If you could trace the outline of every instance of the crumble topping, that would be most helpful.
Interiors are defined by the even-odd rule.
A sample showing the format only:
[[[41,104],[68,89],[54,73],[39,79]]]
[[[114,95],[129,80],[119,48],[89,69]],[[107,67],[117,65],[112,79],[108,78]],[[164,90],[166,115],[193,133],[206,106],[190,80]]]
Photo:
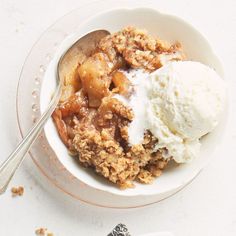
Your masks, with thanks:
[[[184,57],[181,47],[180,43],[176,42],[177,43],[171,45],[159,39],[157,39],[150,35],[148,35],[147,31],[138,29],[133,27],[128,27],[101,40],[99,46],[102,51],[106,52],[111,60],[116,57],[117,53],[122,55],[122,58],[133,68],[139,68],[144,69],[149,71],[153,71],[161,67],[165,63],[165,58],[168,57],[168,59],[166,62],[172,60],[182,60]]]

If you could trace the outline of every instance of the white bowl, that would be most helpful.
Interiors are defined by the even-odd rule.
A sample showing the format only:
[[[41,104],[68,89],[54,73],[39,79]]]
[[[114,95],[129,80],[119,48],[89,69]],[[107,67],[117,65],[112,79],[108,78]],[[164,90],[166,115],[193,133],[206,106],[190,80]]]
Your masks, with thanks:
[[[91,201],[100,205],[108,205],[112,207],[130,207],[148,204],[161,200],[171,195],[181,189],[195,177],[209,161],[213,155],[213,151],[218,147],[221,141],[224,131],[226,116],[226,112],[224,118],[213,132],[202,139],[201,154],[192,163],[179,165],[165,170],[162,176],[156,179],[153,184],[149,185],[136,184],[134,189],[121,190],[99,176],[86,169],[82,168],[72,157],[68,155],[67,149],[61,141],[58,135],[52,120],[50,120],[45,127],[45,133],[49,143],[60,161],[69,172],[80,181],[86,184],[88,191],[93,190],[99,190],[96,196],[83,195]],[[135,9],[116,9],[102,13],[91,18],[79,26],[78,30],[64,41],[59,48],[54,59],[47,68],[43,82],[40,101],[42,112],[47,107],[56,84],[55,79],[56,67],[58,59],[63,52],[79,38],[89,32],[98,29],[105,29],[114,32],[119,30],[128,25],[132,25],[137,27],[146,29],[149,33],[169,42],[179,41],[182,45],[187,55],[188,59],[201,62],[215,69],[220,76],[223,77],[223,70],[220,62],[214,53],[206,39],[195,29],[190,25],[181,19],[175,16],[164,14],[152,9],[141,8]]]

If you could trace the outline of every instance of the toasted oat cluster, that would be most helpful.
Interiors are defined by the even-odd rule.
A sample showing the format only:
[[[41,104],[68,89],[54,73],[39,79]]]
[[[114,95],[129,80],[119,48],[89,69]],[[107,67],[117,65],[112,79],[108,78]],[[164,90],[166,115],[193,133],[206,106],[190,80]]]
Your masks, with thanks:
[[[18,187],[12,187],[11,189],[12,195],[13,197],[18,196],[22,196],[24,193],[24,187],[20,186]]]
[[[35,235],[40,236],[53,236],[54,234],[50,232],[48,232],[47,228],[39,228],[35,230]]]
[[[159,68],[170,60],[183,60],[184,56],[180,44],[176,43],[172,45],[166,43],[149,35],[144,31],[132,27],[128,27],[118,32],[105,37],[99,42],[94,52],[90,57],[84,58],[83,62],[78,65],[69,77],[65,78],[64,88],[60,103],[52,115],[59,134],[62,140],[67,147],[69,151],[83,166],[92,168],[98,173],[117,185],[121,188],[128,188],[134,186],[134,180],[144,183],[151,183],[155,177],[160,176],[168,161],[163,159],[162,154],[163,150],[154,151],[154,147],[158,140],[147,130],[144,136],[143,143],[131,146],[128,141],[128,127],[134,116],[132,109],[127,107],[120,101],[114,97],[115,93],[128,97],[132,94],[132,84],[122,72],[134,68],[142,69],[151,72]]]

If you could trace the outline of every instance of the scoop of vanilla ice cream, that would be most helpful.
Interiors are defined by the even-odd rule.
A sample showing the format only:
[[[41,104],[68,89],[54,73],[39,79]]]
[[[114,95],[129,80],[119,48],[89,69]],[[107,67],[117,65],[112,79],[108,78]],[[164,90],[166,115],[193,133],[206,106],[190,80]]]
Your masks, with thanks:
[[[223,108],[225,93],[225,86],[223,81],[214,70],[198,62],[186,61],[181,62],[172,62],[161,68],[151,75],[151,81],[148,94],[150,99],[154,114],[159,117],[172,133],[190,141],[197,139],[210,132],[214,129],[218,122]]]
[[[175,62],[169,63],[158,70],[151,74],[147,92],[150,103],[148,110],[149,129],[159,141],[156,148],[166,148],[169,154],[178,163],[190,161],[198,155],[200,148],[200,144],[199,139],[206,134],[212,131],[218,123],[223,109],[225,98],[225,85],[223,81],[214,70],[198,62],[186,61],[182,62]]]
[[[200,143],[199,139],[204,135],[212,131],[218,123],[223,109],[225,98],[225,86],[224,82],[217,74],[214,70],[198,62],[186,61],[181,62],[171,62],[150,74],[139,70],[134,70],[125,74],[129,78],[134,86],[134,93],[129,99],[115,96],[120,100],[133,109],[134,115],[134,119],[131,123],[128,130],[129,136],[129,143],[132,145],[142,143],[144,132],[149,129],[158,140],[157,144],[154,151],[163,148],[167,151],[165,154],[165,158],[173,157],[176,162],[181,163],[188,162],[193,159],[198,155],[200,148]]]

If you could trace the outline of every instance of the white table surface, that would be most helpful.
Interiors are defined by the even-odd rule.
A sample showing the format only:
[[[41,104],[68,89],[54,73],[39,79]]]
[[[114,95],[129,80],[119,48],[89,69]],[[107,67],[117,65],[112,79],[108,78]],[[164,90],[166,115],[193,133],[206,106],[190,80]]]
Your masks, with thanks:
[[[174,196],[164,201],[144,208],[129,210],[120,210],[106,209],[87,205],[71,198],[58,190],[45,179],[34,166],[30,158],[25,161],[9,186],[21,185],[25,186],[25,193],[23,197],[12,198],[9,189],[5,194],[0,196],[0,236],[27,236],[34,235],[35,228],[46,227],[57,236],[99,235],[104,236],[119,222],[125,223],[133,235],[158,231],[172,231],[176,236],[223,235],[236,235],[236,110],[236,13],[236,0],[230,0],[203,0],[193,1],[183,0],[175,1],[153,0],[153,4],[161,10],[178,15],[189,21],[201,31],[209,40],[223,61],[231,95],[231,115],[229,120],[227,134],[219,152],[215,155],[214,159],[190,185]],[[24,61],[31,47],[43,31],[57,19],[71,10],[83,4],[89,0],[35,0],[31,1],[25,0],[0,0],[0,58],[1,71],[0,94],[0,146],[1,150],[0,161],[3,161],[20,140],[16,119],[15,97],[18,78]]]

